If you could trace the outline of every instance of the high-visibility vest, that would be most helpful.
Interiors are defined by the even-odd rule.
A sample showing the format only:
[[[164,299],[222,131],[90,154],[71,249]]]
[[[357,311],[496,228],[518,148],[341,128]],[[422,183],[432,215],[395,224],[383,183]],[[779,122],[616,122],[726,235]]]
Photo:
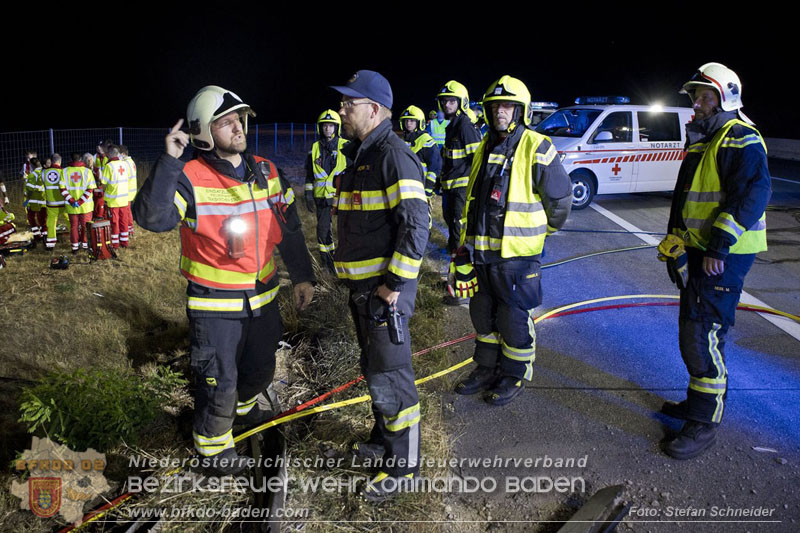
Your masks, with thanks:
[[[64,206],[64,199],[61,194],[59,185],[62,177],[62,169],[59,167],[52,167],[43,170],[42,175],[45,191],[45,196],[46,206],[55,208]]]
[[[415,139],[413,143],[406,142],[414,153],[417,154],[421,149],[425,148],[434,147],[436,143],[432,136],[427,133],[423,133]],[[422,158],[418,156],[418,158],[422,166],[426,181],[426,189],[429,184],[432,188],[436,180],[436,175],[427,168],[426,162],[422,160]]]
[[[138,191],[137,171],[135,163],[132,157],[128,157],[123,160],[128,166],[128,199],[129,203],[133,202]]]
[[[446,134],[446,128],[450,121],[445,120],[440,123],[437,118],[429,122],[430,128],[430,135],[434,140],[440,147],[444,146]]]
[[[27,208],[31,211],[40,211],[45,205],[44,186],[42,178],[42,168],[37,168],[26,177],[25,190],[25,197],[28,201]]]
[[[729,253],[738,254],[752,254],[767,250],[765,212],[751,228],[742,227],[729,213],[721,211],[720,202],[724,195],[717,165],[717,154],[720,147],[731,149],[742,148],[753,143],[761,143],[766,153],[766,146],[759,132],[753,127],[738,119],[731,119],[714,136],[710,142],[689,146],[688,150],[704,152],[696,170],[682,210],[682,217],[687,231],[676,228],[673,231],[684,239],[688,246],[705,250],[711,237],[712,227],[727,232],[736,238],[735,244],[729,248]],[[727,134],[734,125],[742,125],[755,131],[739,139],[726,139]]]
[[[326,172],[318,162],[321,156],[320,143],[316,142],[313,144],[311,152],[312,170],[314,177],[314,183],[306,185],[312,185],[314,198],[333,198],[336,191],[333,180],[345,170],[346,164],[346,159],[341,152],[342,147],[346,145],[348,141],[339,137],[337,146],[336,163],[330,173]]]
[[[558,155],[554,147],[545,154],[536,154],[538,146],[546,137],[527,128],[522,134],[515,151],[511,168],[503,227],[502,238],[489,237],[489,227],[486,223],[483,228],[485,235],[467,235],[467,218],[471,203],[477,199],[473,195],[473,190],[483,163],[488,137],[482,140],[474,157],[468,184],[466,204],[462,213],[462,228],[460,245],[469,242],[477,250],[499,251],[502,258],[524,257],[540,254],[544,245],[547,229],[547,216],[538,193],[534,190],[531,172],[534,163],[548,164]],[[489,154],[489,162],[503,165],[505,157],[500,154]]]
[[[185,164],[183,172],[191,181],[196,219],[186,217],[187,201],[176,191],[175,202],[183,221],[180,231],[182,246],[180,268],[183,275],[191,282],[210,288],[229,290],[250,290],[255,288],[256,280],[266,283],[274,274],[276,269],[273,254],[274,247],[282,240],[281,228],[272,211],[273,204],[279,210],[294,201],[292,189],[283,192],[277,169],[271,161],[256,156],[255,160],[268,180],[268,190],[264,190],[255,182],[243,183],[218,172],[200,157]],[[236,216],[243,223],[244,231],[241,235],[244,256],[236,259],[228,257],[229,220]],[[264,293],[264,298],[273,293]]]
[[[91,191],[96,188],[96,182],[92,170],[85,166],[69,166],[63,169],[60,188],[65,189],[73,200],[77,201],[83,197],[85,202],[78,207],[72,207],[69,203],[65,203],[65,209],[67,214],[82,214],[91,213],[94,208],[93,196]]]
[[[124,161],[116,159],[111,159],[103,167],[101,181],[104,186],[104,198],[107,206],[114,208],[124,207],[128,205],[128,166]]]

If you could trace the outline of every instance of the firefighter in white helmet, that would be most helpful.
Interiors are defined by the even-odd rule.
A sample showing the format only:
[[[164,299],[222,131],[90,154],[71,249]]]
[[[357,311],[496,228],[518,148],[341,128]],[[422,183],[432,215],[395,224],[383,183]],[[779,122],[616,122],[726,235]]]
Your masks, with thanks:
[[[341,137],[341,119],[338,113],[330,108],[320,114],[317,120],[317,126],[319,138],[313,145],[306,162],[305,200],[307,209],[317,214],[317,238],[322,266],[335,275],[333,256],[335,248],[332,231],[332,210],[336,188],[335,179],[343,173],[349,161],[341,151],[349,142]]]
[[[695,113],[695,119],[687,125],[687,154],[681,165],[672,201],[667,236],[659,247],[660,258],[666,261],[670,276],[680,289],[679,340],[681,354],[689,374],[687,398],[679,403],[666,402],[662,409],[667,415],[686,420],[678,436],[664,444],[664,452],[676,459],[688,459],[699,455],[713,445],[726,406],[727,374],[724,351],[726,333],[734,323],[735,312],[746,275],[754,262],[755,254],[767,250],[765,212],[771,193],[771,185],[764,140],[748,118],[742,113],[742,84],[735,72],[718,63],[703,64],[680,91],[690,96]]]
[[[187,112],[189,133],[180,130],[184,120],[179,120],[166,137],[166,153],[159,158],[152,176],[145,183],[134,200],[133,212],[136,222],[145,229],[158,232],[167,231],[179,223],[182,247],[180,269],[188,281],[188,311],[191,341],[191,362],[198,381],[195,396],[194,442],[196,450],[205,458],[202,464],[217,474],[233,474],[246,468],[246,461],[235,452],[232,431],[233,423],[254,425],[273,415],[258,402],[274,376],[275,352],[283,331],[277,300],[278,287],[274,250],[277,245],[294,286],[295,304],[300,311],[307,307],[313,295],[313,274],[291,188],[271,161],[247,153],[247,121],[253,110],[234,93],[217,86],[206,86],[190,101]],[[189,142],[199,150],[195,158],[185,163],[180,158]]]
[[[506,74],[488,88],[483,99],[489,130],[477,150],[466,190],[465,224],[462,228],[458,247],[451,262],[451,283],[457,297],[470,297],[470,315],[477,334],[474,358],[478,366],[454,390],[461,394],[473,394],[488,388],[485,400],[492,405],[506,405],[524,389],[523,382],[532,380],[535,355],[535,335],[532,311],[541,303],[540,260],[546,235],[562,227],[570,213],[572,198],[571,182],[558,157],[556,149],[549,138],[530,129],[530,93],[523,82]]]

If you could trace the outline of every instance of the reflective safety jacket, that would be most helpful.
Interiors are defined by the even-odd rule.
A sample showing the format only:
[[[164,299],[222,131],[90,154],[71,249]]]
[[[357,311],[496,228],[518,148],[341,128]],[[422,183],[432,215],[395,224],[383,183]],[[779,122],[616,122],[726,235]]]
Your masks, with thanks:
[[[63,169],[61,180],[59,184],[60,192],[65,201],[65,209],[67,214],[83,214],[90,213],[94,210],[93,191],[96,187],[96,182],[92,171],[80,160]],[[71,201],[79,203],[78,207],[73,207]]]
[[[132,157],[127,157],[123,160],[128,167],[128,202],[132,203],[135,197],[138,192],[138,187],[137,172],[136,165]]]
[[[24,194],[27,201],[27,209],[30,211],[40,211],[45,205],[45,189],[42,177],[42,168],[37,168],[32,171],[26,178]]]
[[[481,135],[467,115],[459,110],[457,115],[450,121],[446,129],[446,138],[442,153],[443,161],[440,180],[443,190],[449,190],[461,187],[466,187],[468,182],[474,154],[481,141]]]
[[[342,153],[342,148],[350,142],[338,136],[329,141],[322,139],[314,143],[306,164],[306,179],[304,191],[313,191],[314,198],[329,199],[335,196],[335,189],[334,178],[343,173],[347,165],[346,157]]]
[[[106,205],[113,208],[124,207],[128,205],[128,177],[129,173],[128,166],[125,162],[117,158],[111,158],[103,167],[101,178],[101,182],[104,187],[104,197]]]
[[[441,171],[442,162],[439,147],[431,136],[427,133],[419,131],[404,134],[404,139],[406,143],[417,156],[422,166],[425,177],[425,190],[427,197],[431,196],[436,185],[437,178]]]
[[[187,307],[189,316],[223,316],[229,318],[241,318],[260,315],[263,308],[277,297],[278,285],[275,270],[274,249],[277,244],[294,284],[314,281],[309,253],[303,237],[291,187],[280,177],[277,168],[268,160],[243,153],[244,179],[236,178],[236,171],[229,162],[204,151],[197,158],[185,163],[166,154],[158,160],[153,176],[144,183],[133,205],[134,218],[139,225],[151,231],[169,231],[179,222],[182,247],[180,269],[189,282]],[[233,258],[228,253],[234,239],[243,257]]]
[[[59,184],[62,177],[62,168],[56,164],[51,167],[43,170],[42,175],[45,191],[45,199],[47,207],[59,208],[64,206],[64,199],[61,194]]]
[[[771,185],[767,163],[766,146],[759,132],[751,126],[735,117],[735,112],[720,114],[707,120],[722,126],[687,147],[687,156],[682,164],[674,196],[669,231],[680,236],[688,245],[705,251],[705,255],[723,260],[727,254],[753,254],[767,250],[765,212],[771,193]]]
[[[394,291],[401,291],[406,280],[412,280],[417,278],[428,239],[429,213],[423,182],[423,171],[419,160],[402,140],[392,131],[391,122],[387,119],[377,126],[362,142],[353,141],[343,150],[354,162],[343,175],[337,204],[339,242],[334,259],[337,275],[354,289],[373,284],[382,277],[388,288]]]
[[[440,147],[444,146],[446,137],[446,128],[449,123],[449,120],[442,120],[440,123],[438,119],[432,119],[428,124],[428,132],[434,140]]]
[[[571,180],[558,159],[556,149],[549,138],[530,129],[519,128],[502,141],[491,133],[484,138],[476,153],[469,179],[466,204],[463,215],[460,245],[469,244],[474,250],[473,261],[478,264],[495,263],[506,259],[535,256],[541,253],[547,233],[557,230],[565,223],[571,209],[572,193]]]

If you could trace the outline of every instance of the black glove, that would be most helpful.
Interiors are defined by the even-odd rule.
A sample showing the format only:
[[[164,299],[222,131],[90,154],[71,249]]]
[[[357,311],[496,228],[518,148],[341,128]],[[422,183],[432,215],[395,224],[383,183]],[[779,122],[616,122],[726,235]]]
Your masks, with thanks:
[[[309,191],[305,193],[305,201],[308,211],[313,213],[315,210],[315,206],[316,206],[313,194],[314,193]]]

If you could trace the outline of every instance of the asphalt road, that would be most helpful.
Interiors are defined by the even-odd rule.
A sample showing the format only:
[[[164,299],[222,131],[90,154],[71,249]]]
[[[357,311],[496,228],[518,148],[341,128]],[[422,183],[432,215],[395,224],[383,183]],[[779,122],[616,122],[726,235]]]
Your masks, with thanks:
[[[797,531],[800,526],[800,498],[797,491],[800,467],[800,328],[787,319],[780,319],[795,337],[755,313],[739,311],[725,348],[729,379],[727,406],[716,446],[701,457],[686,461],[676,461],[661,453],[658,442],[681,424],[657,412],[664,399],[682,400],[689,380],[678,350],[677,307],[643,307],[587,313],[541,321],[537,326],[537,356],[533,379],[522,395],[505,407],[491,407],[478,396],[446,395],[444,399],[455,440],[455,457],[467,459],[539,459],[539,465],[461,466],[453,471],[482,480],[494,479],[497,490],[450,494],[450,518],[470,530],[555,531],[561,526],[547,521],[568,518],[591,494],[608,485],[624,484],[623,499],[632,506],[621,531]],[[800,316],[800,163],[770,161],[774,192],[767,218],[769,251],[760,254],[745,283],[745,291],[770,307]],[[652,248],[586,258],[542,271],[544,300],[536,315],[561,306],[590,299],[623,295],[678,295]],[[599,251],[646,245],[632,233],[599,233],[595,231],[623,231],[605,212],[647,232],[665,232],[671,195],[665,193],[599,196],[594,203],[599,207],[573,212],[564,230],[547,240],[543,265]],[[515,491],[517,478],[565,478],[574,484],[567,492],[548,489],[546,479],[533,491]],[[547,466],[547,458],[585,458],[586,466]],[[472,345],[457,348],[454,358],[471,356]],[[454,312],[457,320],[469,320],[465,308]]]

